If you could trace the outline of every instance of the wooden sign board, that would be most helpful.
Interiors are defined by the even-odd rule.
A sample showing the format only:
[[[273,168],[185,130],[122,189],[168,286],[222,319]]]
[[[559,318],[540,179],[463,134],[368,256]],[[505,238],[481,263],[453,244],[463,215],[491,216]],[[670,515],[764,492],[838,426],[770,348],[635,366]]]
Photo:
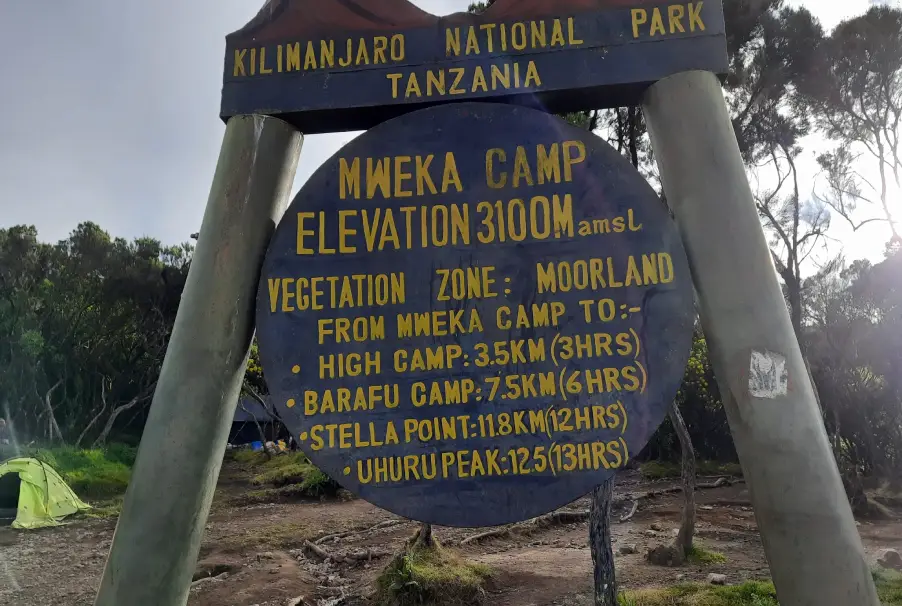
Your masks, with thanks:
[[[445,525],[473,527],[509,523],[546,513],[587,493],[638,454],[661,422],[681,380],[690,349],[694,322],[693,291],[686,257],[676,228],[655,192],[628,162],[600,138],[544,112],[506,104],[464,103],[435,106],[393,119],[356,138],[320,167],[300,190],[277,229],[264,262],[257,300],[258,342],[267,382],[280,414],[311,461],[360,497],[407,518]]]
[[[480,16],[462,13],[440,18],[422,11],[406,0],[271,0],[247,26],[227,37],[221,118],[244,114],[263,114],[281,117],[306,134],[365,129],[411,110],[446,102],[493,99],[531,106],[555,113],[639,104],[643,90],[658,80],[683,71],[704,70],[726,75],[728,64],[722,1],[662,2],[655,0],[499,0]]]

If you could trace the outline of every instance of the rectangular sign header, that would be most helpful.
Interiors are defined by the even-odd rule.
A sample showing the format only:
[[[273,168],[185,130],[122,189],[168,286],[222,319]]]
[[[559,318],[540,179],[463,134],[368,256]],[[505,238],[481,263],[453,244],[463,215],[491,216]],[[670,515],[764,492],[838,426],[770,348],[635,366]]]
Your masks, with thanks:
[[[682,71],[705,70],[724,75],[728,68],[724,18],[721,0],[664,3],[652,0],[499,0],[480,16],[462,13],[441,18],[425,13],[406,0],[271,0],[246,27],[227,37],[221,118],[245,114],[274,115],[286,120],[306,134],[365,129],[410,110],[451,101],[499,99],[558,113],[638,104],[645,89],[658,80]]]

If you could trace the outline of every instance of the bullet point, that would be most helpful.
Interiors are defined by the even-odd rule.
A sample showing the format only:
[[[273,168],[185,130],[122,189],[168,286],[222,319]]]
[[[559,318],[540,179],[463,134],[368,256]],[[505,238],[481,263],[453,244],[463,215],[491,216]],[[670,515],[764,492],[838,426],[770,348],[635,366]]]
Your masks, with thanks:
[[[301,440],[304,441],[306,440],[308,435],[307,432],[302,432],[299,437],[300,437]]]
[[[510,289],[505,289],[505,294],[508,295],[512,292],[511,291]]]
[[[344,471],[344,475],[349,475],[351,472],[351,468],[349,467],[345,467],[343,471]]]
[[[295,401],[294,399],[288,399],[286,403],[287,407],[290,408],[294,406],[296,402]]]
[[[300,372],[301,369],[299,365],[294,365],[292,368],[292,373],[296,374]]]

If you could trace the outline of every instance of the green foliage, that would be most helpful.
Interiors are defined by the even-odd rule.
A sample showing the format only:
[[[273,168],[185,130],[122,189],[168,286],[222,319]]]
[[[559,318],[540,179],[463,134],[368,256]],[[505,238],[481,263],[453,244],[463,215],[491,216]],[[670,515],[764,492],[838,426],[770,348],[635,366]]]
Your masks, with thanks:
[[[485,582],[492,576],[492,570],[486,565],[463,560],[455,554],[437,545],[429,547],[410,547],[407,552],[396,557],[386,568],[377,579],[378,592],[376,601],[379,606],[419,606],[423,605],[446,606],[470,606],[482,603]]]
[[[71,447],[61,447],[26,450],[19,456],[32,457],[42,461],[54,468],[79,496],[89,499],[105,499],[124,494],[130,479],[131,469],[128,460],[133,464],[135,449],[122,445],[111,446],[105,449],[79,449]]]
[[[263,502],[280,498],[297,497],[316,497],[335,494],[340,487],[337,483],[311,463],[303,453],[298,452],[275,455],[269,458],[264,453],[245,450],[232,451],[233,459],[245,466],[254,473],[251,481],[254,485],[267,488],[249,493],[246,499],[255,502]]]
[[[676,400],[688,429],[697,457],[704,460],[735,461],[736,456],[729,427],[721,400],[709,354],[706,340],[700,331],[696,331],[681,385],[676,396]],[[678,439],[668,418],[658,429],[643,454],[643,459],[663,461],[665,466],[680,459],[680,449]],[[705,474],[704,463],[699,463],[699,473]],[[679,477],[678,471],[671,477]],[[659,470],[650,469],[650,474]],[[716,469],[712,473],[723,473]]]
[[[56,244],[40,243],[35,227],[21,226],[0,229],[0,346],[0,415],[9,419],[18,443],[47,442],[90,445],[103,434],[117,438],[141,435],[145,398],[122,413],[114,416],[114,410],[147,393],[158,375],[183,288],[192,251],[190,245],[167,247],[149,237],[129,241],[112,237],[93,222],[80,224],[68,238]],[[52,423],[47,412],[48,401],[53,410]]]
[[[727,559],[726,556],[721,553],[709,550],[697,544],[694,544],[688,554],[688,562],[699,565],[710,565],[726,563]]]
[[[313,466],[306,462],[301,463],[288,463],[265,471],[253,477],[252,482],[256,486],[269,485],[278,487],[288,484],[301,483],[308,474]],[[276,457],[274,460],[279,459],[283,457]]]
[[[879,598],[884,606],[902,606],[902,573],[892,570],[877,567],[872,572],[875,583],[877,587]]]
[[[229,451],[226,456],[239,463],[246,465],[261,465],[265,464],[267,460],[265,455],[261,452],[258,452],[248,449],[247,449]]]
[[[776,593],[772,583],[750,581],[740,585],[730,586],[717,586],[698,584],[686,584],[660,589],[646,589],[626,592],[619,598],[620,606],[780,606],[776,599]]]
[[[779,606],[773,584],[769,582],[748,582],[735,586],[717,586],[698,584],[687,584],[659,589],[647,589],[625,592],[619,598],[619,606]],[[883,606],[902,606],[902,573],[877,567],[872,574],[876,584],[879,597]]]

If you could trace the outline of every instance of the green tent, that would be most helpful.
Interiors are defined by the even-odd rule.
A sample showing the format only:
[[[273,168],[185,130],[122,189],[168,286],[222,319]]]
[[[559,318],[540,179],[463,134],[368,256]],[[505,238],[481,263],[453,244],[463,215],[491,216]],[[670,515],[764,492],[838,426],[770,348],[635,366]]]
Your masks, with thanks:
[[[14,517],[12,528],[29,529],[58,525],[61,519],[72,514],[89,509],[90,506],[81,501],[55,470],[43,462],[30,458],[14,458],[0,464],[0,517],[6,517],[2,512],[11,511],[9,518]]]

